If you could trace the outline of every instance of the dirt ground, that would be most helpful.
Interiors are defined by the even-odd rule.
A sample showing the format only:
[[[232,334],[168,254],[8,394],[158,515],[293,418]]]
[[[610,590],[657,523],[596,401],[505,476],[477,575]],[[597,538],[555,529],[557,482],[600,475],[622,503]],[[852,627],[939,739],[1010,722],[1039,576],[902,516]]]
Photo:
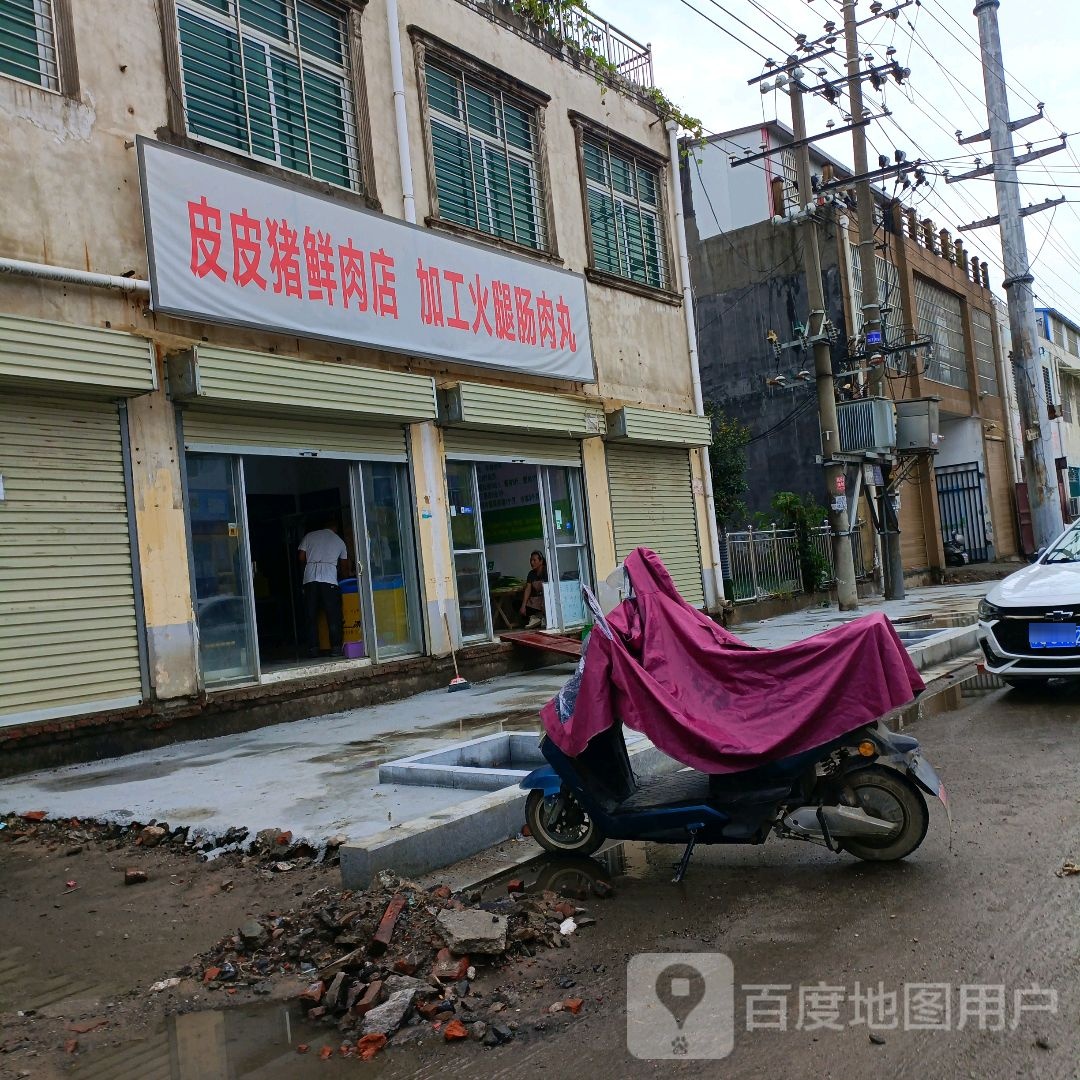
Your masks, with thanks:
[[[333,1015],[312,1023],[299,997],[313,978],[299,971],[302,963],[319,965],[348,951],[346,946],[321,943],[290,964],[282,951],[256,987],[246,960],[235,983],[205,980],[206,967],[223,962],[239,929],[255,919],[272,926],[284,913],[292,934],[344,896],[347,908],[366,903],[378,918],[394,888],[355,895],[341,892],[337,859],[232,853],[206,863],[179,836],[150,848],[138,844],[139,830],[78,823],[36,822],[11,815],[0,832],[0,925],[9,928],[0,951],[0,1077],[40,1080],[68,1077],[108,1080],[214,1080],[219,1077],[298,1077],[357,1066],[340,1053],[344,1038]],[[575,940],[548,935],[560,948],[520,949],[515,960],[477,958],[469,1001],[486,1022],[508,1022],[513,1039],[542,1038],[574,1023],[578,1013],[550,1014],[552,1005],[574,996],[588,947],[585,924]],[[393,1052],[435,1061],[448,1052],[453,1061],[473,1060],[487,1050],[474,1035],[465,1046],[449,1047],[436,1025],[416,1021],[399,1032],[370,1070],[381,1074]],[[561,865],[529,875],[530,894],[554,900],[550,887],[561,889],[577,903],[590,894],[591,880],[611,880],[596,863],[587,877]],[[387,969],[413,939],[431,955],[430,921],[411,936],[400,928],[383,962]],[[513,906],[502,880],[471,899]],[[126,884],[130,871],[142,871],[147,880]],[[372,922],[369,917],[357,940],[370,940]],[[536,1015],[519,1035],[521,1014]],[[154,990],[163,979],[176,984]]]
[[[74,1059],[92,1049],[127,1041],[158,1028],[171,995],[147,990],[153,983],[172,976],[220,938],[253,917],[299,904],[306,893],[340,882],[337,866],[321,864],[279,873],[262,868],[255,859],[245,867],[236,855],[205,863],[189,850],[168,843],[149,849],[101,839],[99,831],[77,826],[62,830],[46,825],[20,824],[12,822],[0,834],[0,924],[6,928],[0,951],[0,1076],[46,1078],[67,1075]],[[126,886],[124,873],[129,867],[146,872],[147,881]],[[102,1025],[83,1034],[72,1027],[104,1020]],[[64,1053],[73,1038],[79,1044],[74,1053]],[[206,1000],[208,992],[195,988],[192,993]]]

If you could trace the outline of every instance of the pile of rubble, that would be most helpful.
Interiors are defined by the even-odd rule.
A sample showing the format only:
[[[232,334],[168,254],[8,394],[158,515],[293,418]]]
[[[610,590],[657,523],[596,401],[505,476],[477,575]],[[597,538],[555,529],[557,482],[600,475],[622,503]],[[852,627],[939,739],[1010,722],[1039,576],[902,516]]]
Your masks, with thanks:
[[[86,821],[75,819],[49,819],[44,811],[33,810],[22,813],[0,816],[0,838],[12,843],[24,843],[32,839],[48,844],[75,846],[82,844],[100,844],[111,850],[164,847],[207,859],[227,858],[229,863],[238,866],[250,866],[276,873],[302,869],[320,862],[333,863],[337,857],[337,851],[347,838],[337,835],[319,846],[303,840],[295,840],[291,832],[274,829],[263,830],[253,837],[247,828],[233,827],[220,834],[211,834],[186,827],[171,828],[168,823],[158,821],[125,823]]]
[[[178,974],[201,977],[206,987],[234,994],[246,986],[256,994],[270,994],[275,975],[301,976],[307,984],[299,1000],[309,1020],[338,1030],[342,1053],[370,1057],[401,1029],[425,1029],[448,1041],[472,1038],[492,1047],[514,1039],[518,1025],[502,1014],[515,1002],[507,991],[482,994],[476,989],[477,967],[517,957],[533,957],[539,948],[569,948],[571,935],[594,922],[586,909],[551,892],[526,893],[521,882],[511,882],[508,896],[485,902],[480,893],[454,894],[446,884],[428,889],[383,871],[369,890],[358,892],[319,889],[298,909],[253,919]],[[549,1011],[578,1015],[584,1002],[573,997],[552,1004]],[[610,895],[610,888],[598,882],[597,895]]]

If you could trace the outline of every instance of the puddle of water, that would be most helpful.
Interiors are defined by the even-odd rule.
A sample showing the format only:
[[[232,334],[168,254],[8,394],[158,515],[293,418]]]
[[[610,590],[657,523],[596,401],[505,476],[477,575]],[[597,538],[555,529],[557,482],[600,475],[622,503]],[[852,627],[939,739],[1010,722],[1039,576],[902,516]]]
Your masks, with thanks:
[[[938,630],[961,627],[972,625],[978,620],[976,610],[973,606],[969,611],[951,611],[928,615],[924,614],[900,617],[891,620],[898,631],[923,629]]]
[[[143,1039],[84,1051],[70,1074],[78,1080],[101,1080],[121,1076],[138,1076],[144,1080],[271,1080],[356,1073],[357,1061],[340,1055],[342,1039],[335,1026],[321,1026],[307,1021],[296,1003],[270,1002],[220,1010],[203,1010],[169,1015],[164,1026]],[[333,1056],[325,1060],[319,1054],[325,1045],[333,1050]],[[297,1050],[303,1044],[311,1048],[304,1054]]]

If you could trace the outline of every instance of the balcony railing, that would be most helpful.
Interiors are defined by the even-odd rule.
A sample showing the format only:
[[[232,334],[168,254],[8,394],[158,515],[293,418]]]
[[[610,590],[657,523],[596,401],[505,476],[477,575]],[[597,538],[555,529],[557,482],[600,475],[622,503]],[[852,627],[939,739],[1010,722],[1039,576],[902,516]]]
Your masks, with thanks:
[[[595,14],[578,9],[549,12],[550,23],[545,27],[536,25],[526,16],[516,11],[512,0],[461,0],[465,5],[480,11],[486,11],[512,26],[527,26],[534,38],[539,39],[546,30],[568,45],[569,49],[587,55],[595,55],[610,64],[621,78],[638,87],[647,88],[654,86],[651,46],[637,41]]]

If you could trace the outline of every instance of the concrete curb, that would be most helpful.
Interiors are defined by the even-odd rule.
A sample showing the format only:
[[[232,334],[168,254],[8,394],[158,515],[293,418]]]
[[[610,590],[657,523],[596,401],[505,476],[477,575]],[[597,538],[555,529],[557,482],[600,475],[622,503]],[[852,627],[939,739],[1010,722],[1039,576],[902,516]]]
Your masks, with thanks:
[[[480,796],[441,812],[412,820],[339,849],[343,888],[364,889],[380,870],[389,869],[406,876],[415,876],[448,866],[517,835],[521,831],[527,794],[514,786]],[[681,767],[649,743],[629,751],[634,771],[641,778]]]
[[[977,627],[973,624],[966,626],[947,628],[922,640],[908,648],[909,655],[918,670],[922,671],[955,657],[967,654],[977,648]]]

